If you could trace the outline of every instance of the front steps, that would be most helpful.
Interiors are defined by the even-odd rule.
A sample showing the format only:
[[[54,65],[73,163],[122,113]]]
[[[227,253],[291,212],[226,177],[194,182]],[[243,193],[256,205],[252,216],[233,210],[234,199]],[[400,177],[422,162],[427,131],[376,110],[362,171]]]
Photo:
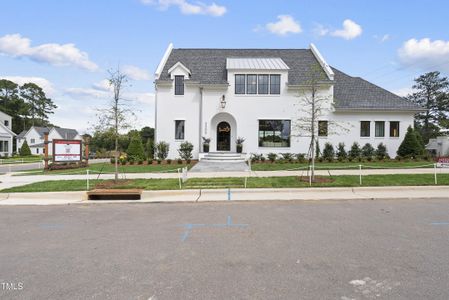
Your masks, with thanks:
[[[230,152],[210,152],[208,153],[204,153],[204,155],[201,160],[201,161],[210,162],[219,162],[234,163],[238,163],[245,162],[245,154],[236,153]]]

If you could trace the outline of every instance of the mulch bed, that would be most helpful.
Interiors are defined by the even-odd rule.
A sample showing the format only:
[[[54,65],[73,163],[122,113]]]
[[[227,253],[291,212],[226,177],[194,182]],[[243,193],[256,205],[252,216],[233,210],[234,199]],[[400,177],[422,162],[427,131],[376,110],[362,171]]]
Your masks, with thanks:
[[[111,189],[123,186],[125,186],[131,183],[133,181],[129,180],[119,180],[116,182],[113,180],[108,180],[96,184],[95,187],[95,189]]]
[[[312,179],[312,183],[331,183],[335,181],[336,180],[330,177],[319,176],[315,176],[314,179],[313,181]],[[302,177],[298,177],[298,180],[302,182],[306,182],[309,183],[309,177],[305,177],[301,176]]]

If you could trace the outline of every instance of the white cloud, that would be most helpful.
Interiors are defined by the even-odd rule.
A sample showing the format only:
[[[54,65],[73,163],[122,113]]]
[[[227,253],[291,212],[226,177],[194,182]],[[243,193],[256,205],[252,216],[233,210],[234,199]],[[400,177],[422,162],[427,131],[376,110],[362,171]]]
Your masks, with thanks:
[[[0,37],[0,54],[21,58],[24,57],[28,58],[37,62],[44,62],[56,66],[74,66],[91,71],[95,71],[99,68],[94,62],[90,61],[87,53],[80,50],[73,43],[65,44],[59,44],[53,43],[43,44],[35,46],[31,46],[31,40],[27,38],[23,37],[19,34],[11,34]]]
[[[130,65],[126,65],[122,67],[122,69],[123,73],[129,77],[130,79],[137,80],[151,80],[151,78],[152,78],[150,74],[147,70],[139,68],[140,67]]]
[[[108,79],[104,79],[99,82],[92,84],[92,88],[96,90],[107,92],[108,92],[113,90]]]
[[[395,90],[392,91],[393,93],[402,97],[404,97],[408,95],[413,93],[413,89],[410,87],[405,87],[403,88],[399,88]]]
[[[227,11],[226,7],[218,5],[215,3],[210,4],[206,4],[201,2],[195,2],[195,4],[190,3],[186,0],[141,0],[141,3],[148,5],[157,5],[160,9],[165,10],[172,6],[176,6],[180,9],[181,13],[188,15],[192,14],[209,15],[218,17],[224,15]]]
[[[302,32],[301,26],[300,26],[299,22],[295,20],[292,16],[288,15],[281,15],[277,16],[278,21],[276,22],[271,22],[267,24],[265,26],[268,31],[272,33],[277,35],[284,36],[293,33],[298,33]]]
[[[390,39],[390,35],[389,34],[385,34],[381,39],[381,41],[382,43]]]
[[[345,19],[343,23],[343,28],[330,32],[331,35],[336,37],[340,37],[344,39],[349,40],[353,39],[361,35],[363,30],[361,26],[353,21],[349,19]]]
[[[413,38],[406,41],[398,51],[399,61],[405,66],[414,66],[421,69],[437,68],[438,67],[446,69],[444,70],[449,70],[449,41],[437,40],[432,41],[428,38],[424,38],[419,40]]]
[[[34,83],[41,87],[43,89],[47,96],[51,96],[54,95],[55,91],[51,82],[45,78],[39,77],[16,76],[15,76],[0,76],[0,79],[4,79],[9,80],[16,83],[20,85],[22,85],[26,83]]]

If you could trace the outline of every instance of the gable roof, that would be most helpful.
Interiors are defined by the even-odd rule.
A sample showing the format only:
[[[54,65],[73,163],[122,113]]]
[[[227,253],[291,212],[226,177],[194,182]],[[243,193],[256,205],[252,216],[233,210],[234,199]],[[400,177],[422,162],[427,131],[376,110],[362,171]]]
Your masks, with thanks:
[[[335,74],[334,97],[335,108],[338,110],[387,110],[418,111],[422,110],[422,108],[408,100],[369,82],[359,77],[353,77],[346,74],[337,69],[332,68]]]
[[[9,134],[14,137],[16,136],[16,134],[1,122],[0,123],[1,128],[2,128]]]
[[[204,84],[228,84],[226,64],[227,58],[280,58],[289,68],[288,85],[297,85],[306,84],[310,79],[310,71],[313,66],[320,63],[310,49],[172,49],[156,84],[160,82],[171,82],[168,70],[179,62],[191,70],[190,80]],[[398,96],[359,77],[352,77],[332,67],[330,69],[335,72],[334,81],[329,81],[323,69],[323,82],[334,83],[334,93],[335,109],[340,110],[384,110],[407,111],[418,111],[423,109],[406,99]]]
[[[45,133],[49,133],[50,131],[51,130],[47,127],[43,127],[33,126],[31,127],[33,128],[37,131],[41,138],[43,138]]]
[[[78,134],[77,130],[73,129],[65,128],[59,128],[55,127],[53,128],[63,139],[67,139],[70,140],[75,138]]]
[[[170,54],[159,78],[156,82],[171,80],[168,70],[177,63],[180,62],[191,71],[191,75],[190,80],[199,82],[203,84],[228,84],[227,79],[226,58],[280,58],[290,68],[289,75],[289,84],[296,85],[305,83],[310,79],[308,75],[312,66],[319,63],[310,49],[305,49],[173,49]],[[323,78],[328,78],[323,70]]]
[[[24,138],[26,134],[28,131],[29,130],[24,130],[18,134],[16,138],[19,139],[20,139]]]

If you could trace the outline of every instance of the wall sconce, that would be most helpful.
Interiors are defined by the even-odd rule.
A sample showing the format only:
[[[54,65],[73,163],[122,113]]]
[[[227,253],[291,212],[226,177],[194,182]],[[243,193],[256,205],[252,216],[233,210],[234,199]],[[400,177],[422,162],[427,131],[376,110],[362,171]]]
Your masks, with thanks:
[[[226,95],[222,95],[220,102],[220,105],[222,109],[224,109],[226,105],[225,96]]]

